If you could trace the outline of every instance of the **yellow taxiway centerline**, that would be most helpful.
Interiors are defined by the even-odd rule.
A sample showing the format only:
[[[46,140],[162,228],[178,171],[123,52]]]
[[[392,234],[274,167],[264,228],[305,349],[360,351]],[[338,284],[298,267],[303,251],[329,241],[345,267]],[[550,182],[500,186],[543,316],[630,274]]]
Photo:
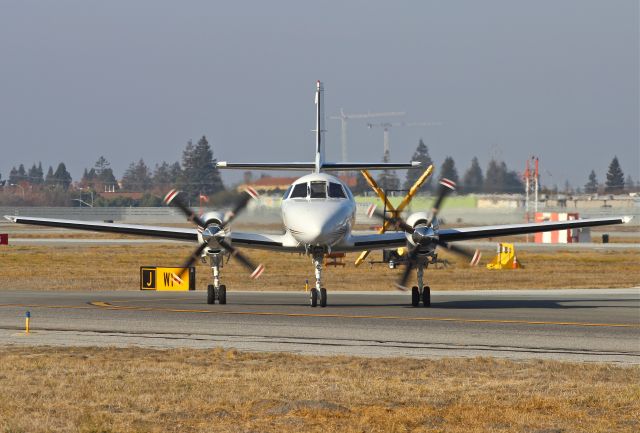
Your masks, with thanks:
[[[509,320],[489,319],[473,319],[442,317],[412,317],[377,315],[333,314],[295,313],[273,312],[227,311],[200,309],[188,309],[153,307],[126,306],[116,305],[102,301],[95,301],[85,305],[54,305],[22,304],[0,304],[0,308],[7,307],[62,309],[95,309],[95,307],[112,310],[133,311],[155,311],[160,312],[228,315],[263,316],[290,317],[327,318],[362,319],[414,321],[425,321],[471,323],[506,324],[540,325],[591,327],[636,328],[640,328],[640,324],[597,323],[579,322]]]
[[[90,304],[98,307],[116,310],[151,311],[156,311],[180,313],[197,313],[227,315],[270,316],[291,317],[343,318],[352,319],[367,319],[390,320],[415,321],[431,321],[475,323],[514,324],[537,325],[552,325],[571,326],[594,327],[640,328],[640,325],[630,324],[602,323],[568,322],[544,321],[507,320],[489,319],[472,319],[456,318],[434,317],[410,317],[375,315],[326,314],[300,313],[264,312],[230,311],[219,311],[200,309],[186,309],[151,307],[123,306],[114,305],[107,302],[97,301]]]

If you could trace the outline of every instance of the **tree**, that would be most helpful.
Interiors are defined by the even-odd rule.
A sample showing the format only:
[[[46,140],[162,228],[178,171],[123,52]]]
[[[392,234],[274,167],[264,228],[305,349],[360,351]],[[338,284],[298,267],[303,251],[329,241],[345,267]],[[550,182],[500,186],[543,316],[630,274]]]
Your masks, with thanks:
[[[36,175],[37,174],[38,183],[41,184],[45,183],[44,182],[44,174],[41,161],[38,164]]]
[[[614,157],[609,166],[608,171],[606,175],[607,179],[605,183],[605,191],[609,193],[621,193],[624,189],[624,174],[620,166],[617,156]]]
[[[36,185],[40,185],[40,184],[44,183],[43,172],[41,163],[37,166],[36,167],[35,162],[29,170],[28,175],[28,179],[31,184]]]
[[[517,172],[508,170],[505,161],[497,162],[496,160],[492,159],[487,167],[483,190],[488,193],[517,193],[524,190],[524,186]]]
[[[171,187],[175,187],[180,180],[182,173],[182,171],[179,163],[177,162],[171,165],[164,161],[160,164],[156,164],[152,179],[153,188],[161,192],[167,192]]]
[[[633,191],[635,184],[631,176],[629,175],[628,174],[625,180],[625,186],[628,192],[629,191]]]
[[[406,173],[406,177],[403,188],[407,190],[411,188],[426,168],[427,168],[434,163],[429,155],[428,149],[423,140],[421,138],[411,160],[414,161],[420,161],[422,164],[421,169],[409,169]],[[426,191],[431,188],[432,180],[431,182],[431,176],[422,186],[419,191]]]
[[[215,165],[216,161],[213,157],[213,152],[205,136],[203,136],[194,147],[191,141],[189,141],[183,153],[183,169],[181,179],[182,189],[188,196],[195,199],[200,194],[211,195],[224,190],[224,186],[221,179],[219,171]]]
[[[72,178],[69,172],[67,171],[66,166],[62,161],[58,166],[56,170],[53,175],[54,180],[55,178],[55,183],[57,187],[61,187],[62,189],[67,190],[71,184]]]
[[[19,181],[18,175],[18,171],[14,165],[10,171],[8,182],[10,184],[17,184]]]
[[[96,173],[98,177],[102,176],[102,175],[105,170],[110,168],[110,164],[107,159],[103,156],[100,156],[96,162],[94,166]]]
[[[483,191],[487,193],[497,193],[502,191],[504,184],[504,174],[498,162],[493,158],[489,163],[487,168],[483,187]]]
[[[114,175],[109,163],[104,156],[100,156],[96,162],[94,166],[95,174],[95,188],[98,189],[107,190],[111,191],[120,189],[118,183]]]
[[[598,184],[596,174],[594,170],[591,170],[591,173],[589,174],[588,181],[584,186],[584,189],[585,193],[589,194],[593,194],[597,193],[598,188]]]
[[[83,188],[86,188],[95,189],[95,183],[97,178],[97,174],[95,168],[90,168],[92,169],[88,170],[85,168],[83,175],[80,182]]]
[[[55,186],[56,184],[55,178],[54,177],[54,173],[51,165],[49,168],[47,174],[45,178],[45,184],[49,186]]]
[[[134,191],[148,191],[152,185],[152,179],[148,168],[142,158],[136,163],[131,163],[127,170],[125,172],[122,179],[122,186],[125,190]]]
[[[463,191],[466,193],[478,193],[482,191],[484,182],[484,177],[480,166],[478,160],[478,158],[474,156],[472,160],[471,165],[464,175],[463,180]]]
[[[457,184],[459,181],[457,170],[455,166],[455,162],[451,156],[447,156],[444,161],[441,167],[440,172],[439,180],[445,178],[450,180]]]
[[[501,169],[504,174],[504,187],[502,192],[512,194],[516,193],[520,193],[524,191],[524,185],[520,175],[515,171],[508,169],[504,160],[501,164]]]
[[[24,164],[20,164],[17,173],[17,178],[15,184],[18,184],[27,181],[27,173]]]
[[[180,180],[183,176],[183,171],[181,166],[179,162],[176,161],[171,167],[170,171],[171,173],[171,177],[170,177],[172,185],[176,185]]]

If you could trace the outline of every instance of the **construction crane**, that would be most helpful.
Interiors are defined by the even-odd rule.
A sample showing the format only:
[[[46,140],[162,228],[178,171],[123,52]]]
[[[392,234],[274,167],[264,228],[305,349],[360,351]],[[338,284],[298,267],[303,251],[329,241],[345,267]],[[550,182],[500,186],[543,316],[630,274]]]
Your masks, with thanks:
[[[374,128],[379,127],[383,128],[384,136],[384,151],[383,155],[388,157],[390,152],[389,137],[389,129],[392,127],[418,127],[441,126],[443,122],[399,122],[397,123],[383,122],[381,123],[367,123],[367,127],[370,129]]]
[[[403,112],[384,112],[372,113],[370,112],[362,114],[346,114],[341,107],[339,115],[329,117],[332,119],[341,120],[341,131],[342,153],[342,161],[346,162],[348,157],[347,146],[347,128],[348,120],[353,119],[365,119],[383,117],[392,117],[403,116],[407,113]]]

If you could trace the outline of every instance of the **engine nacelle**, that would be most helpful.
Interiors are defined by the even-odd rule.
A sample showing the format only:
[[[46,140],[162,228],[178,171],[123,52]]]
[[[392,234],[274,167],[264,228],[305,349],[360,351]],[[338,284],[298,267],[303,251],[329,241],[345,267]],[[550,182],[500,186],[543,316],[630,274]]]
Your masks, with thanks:
[[[436,230],[437,232],[437,221],[433,221],[433,227],[426,227],[430,220],[430,214],[426,212],[416,212],[409,216],[406,221],[409,225],[424,232],[425,235],[429,234],[433,235]],[[423,241],[420,247],[420,254],[430,254],[435,250],[436,246],[435,242],[428,242],[426,243]],[[407,233],[406,237],[409,244],[416,246],[417,242],[414,236]]]
[[[406,223],[415,228],[419,225],[425,225],[428,223],[429,219],[429,214],[426,212],[417,212],[413,213],[407,218]]]
[[[224,220],[224,214],[220,212],[215,212],[211,211],[213,212],[208,212],[202,215],[201,218],[204,223],[206,227],[213,224],[214,225],[221,225],[223,220]]]
[[[215,212],[211,211],[213,212],[208,212],[202,215],[201,218],[205,226],[205,230],[211,227],[215,230],[215,226],[220,226],[224,220],[224,215],[220,212]],[[205,242],[205,237],[201,231],[198,231],[198,239],[199,243]],[[206,257],[206,255],[210,248],[205,248],[207,249],[203,250],[202,257]]]

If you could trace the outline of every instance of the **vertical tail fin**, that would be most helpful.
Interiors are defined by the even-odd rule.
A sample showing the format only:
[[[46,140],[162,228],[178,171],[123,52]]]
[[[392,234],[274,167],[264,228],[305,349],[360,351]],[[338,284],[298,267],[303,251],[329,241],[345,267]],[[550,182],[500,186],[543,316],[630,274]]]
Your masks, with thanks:
[[[320,172],[324,161],[324,137],[325,127],[324,104],[324,88],[321,81],[317,81],[315,98],[316,110],[316,128],[314,131],[316,134],[316,144],[315,167],[315,172]]]

